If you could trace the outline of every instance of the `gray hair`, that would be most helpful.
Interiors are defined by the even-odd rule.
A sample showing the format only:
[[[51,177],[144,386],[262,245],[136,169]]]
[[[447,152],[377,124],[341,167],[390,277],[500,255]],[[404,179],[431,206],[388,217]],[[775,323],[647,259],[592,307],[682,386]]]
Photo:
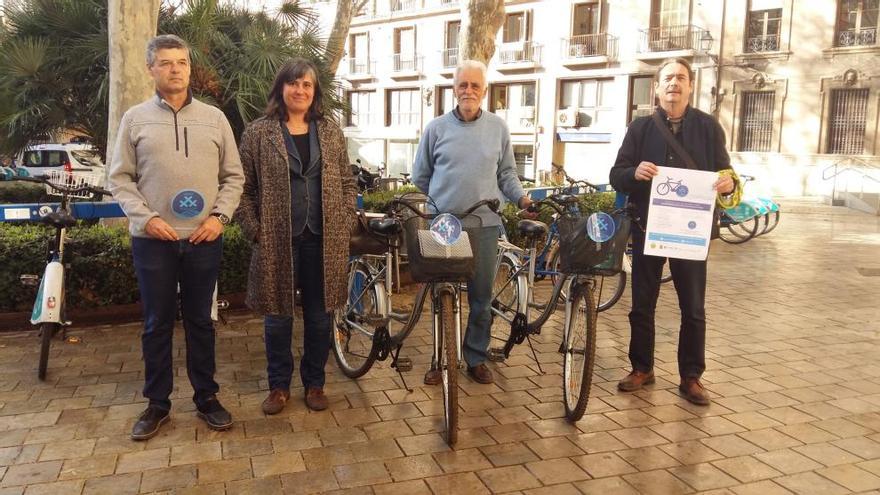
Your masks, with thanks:
[[[187,52],[187,57],[189,60],[189,55],[190,47],[184,40],[177,36],[172,34],[166,34],[153,37],[148,43],[146,50],[146,62],[148,67],[151,67],[154,63],[156,59],[156,54],[158,50],[167,49],[185,49]]]
[[[484,84],[488,84],[487,67],[483,62],[476,60],[464,60],[458,64],[455,70],[453,84],[457,85],[461,71],[473,69],[479,70],[483,78]]]

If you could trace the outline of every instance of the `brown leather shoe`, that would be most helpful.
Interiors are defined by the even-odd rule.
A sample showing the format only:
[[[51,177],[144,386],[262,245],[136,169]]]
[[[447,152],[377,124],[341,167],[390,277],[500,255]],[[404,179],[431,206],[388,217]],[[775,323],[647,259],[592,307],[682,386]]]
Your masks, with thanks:
[[[262,403],[262,410],[265,414],[272,415],[276,414],[282,411],[286,404],[290,396],[289,390],[285,389],[273,389]]]
[[[710,404],[710,396],[700,382],[698,377],[688,377],[682,379],[679,389],[681,396],[690,402],[696,405],[706,406]]]
[[[485,363],[482,363],[478,365],[473,367],[468,367],[468,373],[472,378],[475,381],[481,384],[490,384],[494,382],[494,377],[491,371]]]
[[[618,383],[618,390],[625,392],[632,392],[643,388],[643,386],[655,383],[655,377],[653,371],[643,372],[634,369],[631,373]]]
[[[308,408],[315,411],[325,410],[328,406],[328,400],[322,389],[323,388],[311,387],[306,389],[305,402]]]
[[[431,368],[425,373],[424,380],[424,385],[436,385],[440,384],[442,380],[442,376],[439,368]]]

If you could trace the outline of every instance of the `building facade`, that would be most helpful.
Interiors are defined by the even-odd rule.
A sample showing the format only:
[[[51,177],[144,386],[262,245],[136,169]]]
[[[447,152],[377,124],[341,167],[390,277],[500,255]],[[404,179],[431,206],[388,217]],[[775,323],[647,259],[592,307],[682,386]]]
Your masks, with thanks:
[[[507,0],[505,21],[496,38],[496,51],[489,65],[489,93],[483,107],[505,118],[511,130],[517,164],[522,175],[546,180],[555,163],[576,177],[604,184],[628,123],[635,117],[650,113],[653,106],[652,75],[664,58],[685,57],[695,68],[693,105],[717,116],[725,129],[733,162],[742,171],[756,175],[768,190],[787,195],[822,195],[833,187],[829,175],[844,168],[870,171],[879,166],[880,52],[877,37],[877,0]],[[409,171],[421,132],[430,120],[454,107],[451,76],[458,61],[458,38],[461,15],[458,0],[371,0],[351,24],[345,56],[338,71],[351,111],[343,117],[351,157],[374,167],[384,163],[390,176]],[[320,1],[325,16],[336,12]]]

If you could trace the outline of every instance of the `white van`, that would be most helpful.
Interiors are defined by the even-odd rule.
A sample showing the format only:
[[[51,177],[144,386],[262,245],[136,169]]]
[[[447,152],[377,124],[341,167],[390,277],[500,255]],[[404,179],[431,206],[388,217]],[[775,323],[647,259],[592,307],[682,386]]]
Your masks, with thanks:
[[[48,174],[50,170],[56,169],[70,172],[87,171],[104,173],[104,166],[97,151],[90,144],[76,143],[65,143],[61,144],[42,144],[29,146],[17,159],[17,168],[25,170],[30,176],[43,176]]]

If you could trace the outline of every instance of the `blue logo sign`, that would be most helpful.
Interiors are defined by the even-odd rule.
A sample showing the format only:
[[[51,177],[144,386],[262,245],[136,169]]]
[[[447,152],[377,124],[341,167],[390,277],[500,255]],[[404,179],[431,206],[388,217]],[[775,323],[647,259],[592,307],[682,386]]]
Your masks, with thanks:
[[[692,221],[688,222],[688,228],[692,230],[696,228],[696,224],[697,225],[695,221]]]
[[[193,190],[183,190],[176,194],[172,200],[171,208],[174,214],[181,218],[192,218],[198,216],[205,208],[205,201],[201,194]]]
[[[443,213],[434,218],[429,228],[434,239],[440,244],[448,246],[453,244],[458,241],[461,235],[462,229],[461,221],[453,215],[447,213]]]
[[[607,241],[612,238],[616,230],[616,226],[613,217],[606,213],[602,212],[597,212],[590,215],[587,220],[586,225],[587,236],[594,241],[599,243]]]

